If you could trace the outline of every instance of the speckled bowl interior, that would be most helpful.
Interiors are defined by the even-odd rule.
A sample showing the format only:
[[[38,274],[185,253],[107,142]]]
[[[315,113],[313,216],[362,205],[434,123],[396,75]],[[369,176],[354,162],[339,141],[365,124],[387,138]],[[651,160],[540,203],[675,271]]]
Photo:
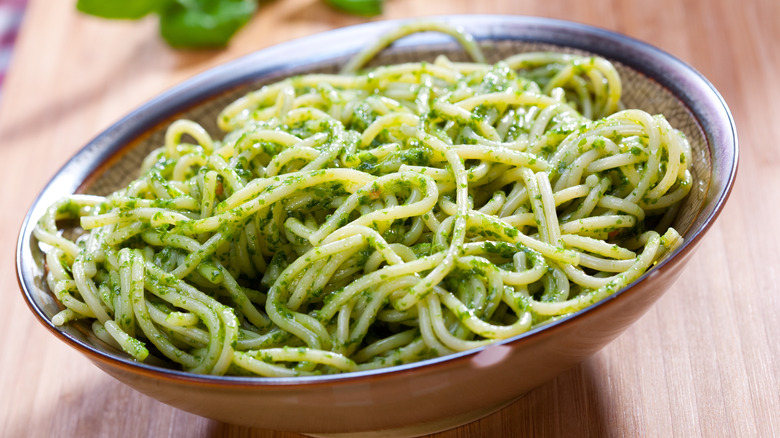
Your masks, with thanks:
[[[33,312],[55,335],[84,354],[109,373],[145,393],[182,409],[228,422],[317,434],[412,435],[448,428],[489,413],[596,352],[642,315],[674,280],[725,201],[735,176],[737,157],[736,133],[726,105],[708,82],[689,67],[655,48],[613,33],[571,23],[527,17],[466,16],[441,18],[462,26],[475,35],[490,63],[524,51],[557,51],[604,56],[616,64],[624,83],[623,106],[665,115],[673,127],[683,131],[692,145],[694,187],[682,206],[673,226],[685,236],[685,245],[628,288],[606,300],[551,325],[483,349],[400,367],[349,375],[294,379],[278,379],[195,376],[151,364],[139,364],[93,337],[86,322],[54,327],[50,319],[61,308],[45,285],[42,255],[29,231],[50,201],[73,191],[106,195],[136,178],[141,162],[148,152],[162,145],[166,126],[178,117],[199,121],[215,138],[222,135],[216,127],[217,113],[229,103],[249,91],[293,74],[337,71],[362,44],[398,23],[381,22],[334,31],[265,50],[198,76],[136,110],[90,143],[58,173],[31,209],[20,236],[17,260],[20,285]],[[406,38],[380,54],[372,65],[424,60],[431,61],[441,53],[453,60],[468,60],[460,46],[443,35],[421,34]],[[479,396],[463,397],[478,388]],[[265,415],[252,415],[262,408]]]

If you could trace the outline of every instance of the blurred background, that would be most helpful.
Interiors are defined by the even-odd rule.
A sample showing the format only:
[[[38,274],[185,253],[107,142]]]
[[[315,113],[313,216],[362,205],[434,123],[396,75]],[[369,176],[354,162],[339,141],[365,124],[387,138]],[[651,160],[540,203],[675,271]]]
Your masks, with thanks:
[[[27,5],[27,0],[0,0],[0,99],[2,95],[2,87],[5,81],[5,76],[11,61],[14,48],[17,38],[19,27]]]

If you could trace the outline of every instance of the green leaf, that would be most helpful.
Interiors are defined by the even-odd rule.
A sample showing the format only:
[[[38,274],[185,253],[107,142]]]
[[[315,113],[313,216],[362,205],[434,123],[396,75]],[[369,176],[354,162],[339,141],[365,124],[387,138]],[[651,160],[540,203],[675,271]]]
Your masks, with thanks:
[[[160,10],[160,30],[163,37],[171,46],[185,48],[221,47],[226,45],[235,32],[250,20],[257,8],[257,0],[174,0],[166,7]]]
[[[383,0],[327,0],[328,3],[337,8],[350,13],[369,16],[382,14]]]
[[[104,18],[115,19],[137,19],[142,17],[155,10],[161,3],[165,5],[166,1],[154,0],[78,0],[76,6],[78,10],[84,13]]]

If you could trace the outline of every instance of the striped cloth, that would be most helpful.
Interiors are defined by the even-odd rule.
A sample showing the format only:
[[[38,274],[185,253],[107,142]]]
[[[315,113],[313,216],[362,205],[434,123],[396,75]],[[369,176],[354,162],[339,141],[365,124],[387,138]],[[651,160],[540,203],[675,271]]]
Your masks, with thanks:
[[[0,96],[2,96],[2,88],[7,70],[10,64],[13,50],[19,28],[27,2],[27,0],[0,0]]]

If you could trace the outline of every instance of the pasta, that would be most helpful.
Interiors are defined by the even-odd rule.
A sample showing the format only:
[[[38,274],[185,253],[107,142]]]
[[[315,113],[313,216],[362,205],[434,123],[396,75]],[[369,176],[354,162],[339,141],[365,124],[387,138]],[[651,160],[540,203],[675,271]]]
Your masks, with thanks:
[[[621,107],[621,77],[606,59],[559,53],[522,53],[490,65],[470,36],[443,24],[415,23],[392,32],[354,58],[341,74],[309,74],[292,77],[251,92],[224,108],[217,121],[225,136],[218,140],[192,120],[177,120],[166,130],[165,143],[146,157],[137,180],[107,196],[74,194],[52,205],[33,231],[46,253],[47,285],[64,308],[52,320],[57,326],[83,319],[91,322],[95,336],[135,358],[197,373],[287,377],[375,369],[451,354],[512,337],[580,310],[626,287],[683,240],[669,225],[691,186],[690,148],[683,134],[672,128],[663,116]],[[441,55],[434,61],[363,68],[378,51],[404,35],[429,29],[455,35],[475,61],[454,62]],[[65,233],[75,220],[83,232]]]

